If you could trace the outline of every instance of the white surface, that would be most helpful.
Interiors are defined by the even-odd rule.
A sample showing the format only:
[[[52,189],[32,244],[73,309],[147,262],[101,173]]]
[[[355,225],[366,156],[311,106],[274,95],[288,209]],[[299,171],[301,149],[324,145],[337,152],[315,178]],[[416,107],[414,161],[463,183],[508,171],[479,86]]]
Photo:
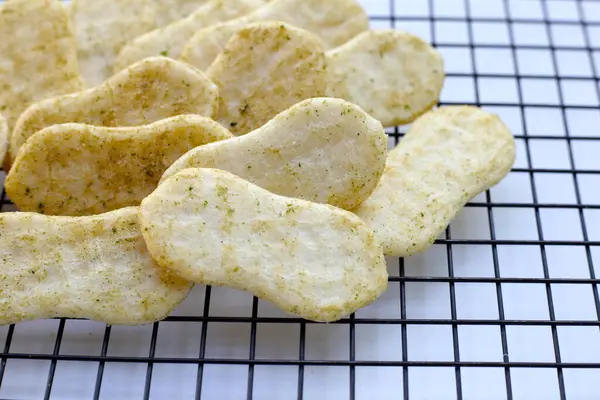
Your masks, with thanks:
[[[516,135],[523,135],[523,125],[530,135],[566,136],[567,127],[571,136],[600,136],[600,110],[551,107],[532,107],[536,104],[560,104],[560,95],[567,105],[598,107],[597,81],[600,70],[600,52],[595,52],[595,67],[584,47],[583,27],[575,25],[551,25],[554,44],[574,48],[555,52],[559,71],[555,71],[549,48],[510,50],[509,24],[494,22],[474,23],[471,28],[476,44],[495,43],[501,48],[450,47],[443,44],[469,44],[469,28],[466,22],[448,21],[398,20],[395,25],[431,40],[433,32],[449,73],[471,74],[473,60],[479,74],[507,74],[504,78],[449,76],[441,101],[496,103],[484,108],[499,113]],[[456,339],[462,362],[502,362],[503,354],[496,287],[494,283],[457,283],[454,287],[458,322]],[[507,356],[511,362],[556,362],[551,327],[543,325],[506,325]],[[356,360],[402,362],[402,328],[400,324],[356,324]],[[454,361],[452,324],[407,324],[408,361]],[[0,399],[39,399],[44,395],[50,361],[9,360],[0,392]],[[447,282],[406,282],[406,317],[412,320],[452,318],[450,288]],[[507,320],[549,320],[546,285],[538,283],[502,283],[503,309]],[[310,360],[349,360],[350,343],[349,324],[306,325],[305,359]],[[356,399],[403,399],[403,368],[396,366],[359,366],[355,368]],[[457,399],[456,370],[452,367],[407,367],[409,399]],[[249,354],[251,325],[246,323],[208,323],[205,357],[245,360]],[[298,356],[300,324],[259,323],[256,334],[256,359],[296,360]],[[151,399],[193,399],[196,390],[197,365],[154,364],[151,391]],[[93,393],[99,363],[58,361],[51,399],[88,399]],[[210,365],[204,367],[202,399],[246,399],[249,368],[243,365]],[[148,364],[110,363],[105,364],[101,395],[102,399],[139,399],[143,394]],[[348,399],[350,394],[350,367],[308,366],[304,368],[304,399]],[[557,335],[562,362],[600,363],[600,331],[597,326],[558,326]],[[198,357],[202,327],[201,322],[160,322],[156,357]],[[555,315],[558,320],[597,321],[591,284],[551,284]],[[548,46],[550,42],[540,0],[508,0],[510,18],[538,21],[514,22],[513,33],[516,45]],[[513,399],[560,399],[556,368],[510,368]],[[255,366],[253,399],[297,399],[298,366]],[[459,368],[463,399],[506,399],[505,368],[468,366]],[[545,275],[539,245],[496,246],[501,278],[541,278]],[[567,140],[530,139],[531,165],[526,156],[524,139],[518,139],[517,168],[571,169]],[[492,209],[497,240],[540,240],[533,207]],[[87,321],[66,321],[60,355],[100,355],[105,325]],[[17,325],[9,352],[52,354],[59,321],[39,321]],[[545,246],[550,278],[587,279],[590,275],[584,246]],[[455,277],[494,277],[493,251],[490,245],[452,245]],[[577,209],[540,208],[542,237],[553,240],[581,240],[583,234]],[[153,326],[113,327],[107,356],[148,356]],[[535,172],[534,176],[539,203],[576,204],[572,174]],[[434,245],[426,252],[405,260],[405,274],[412,277],[448,277],[448,254],[446,245]],[[426,0],[396,0],[396,16],[426,17],[432,12],[439,17],[466,17],[464,0],[435,0],[433,11]],[[249,317],[252,312],[252,297],[229,289],[213,288],[209,315],[227,317]],[[563,368],[564,383],[567,399],[597,399],[600,369]],[[487,208],[466,208],[450,227],[453,239],[490,239]],[[493,202],[531,204],[533,199],[528,172],[513,172],[490,193]],[[358,312],[356,318],[400,318],[400,284],[394,282],[378,302]],[[572,140],[576,168],[600,170],[600,141]],[[577,179],[584,204],[600,204],[600,174],[579,174]],[[502,0],[471,0],[472,17],[506,18]],[[581,17],[574,1],[547,1],[550,19],[579,21]],[[198,287],[174,315],[202,315],[205,288]],[[600,210],[584,210],[590,240],[600,240]],[[362,0],[370,15],[386,17],[390,11],[388,0]],[[587,22],[600,22],[600,2],[582,4]],[[261,301],[257,312],[260,317],[286,317],[276,309]],[[593,46],[600,46],[600,26],[588,27]],[[591,78],[587,80],[562,80],[560,87],[552,77],[556,74]],[[600,274],[600,248],[591,248],[596,274]],[[388,258],[390,275],[399,276],[398,259]],[[489,325],[461,324],[459,319],[489,319]],[[521,94],[514,72],[537,77],[521,79]],[[376,20],[373,27],[390,27],[389,20]],[[4,344],[7,326],[0,329],[0,349]],[[522,100],[525,104],[523,111],[516,105]],[[474,201],[485,201],[484,195]]]

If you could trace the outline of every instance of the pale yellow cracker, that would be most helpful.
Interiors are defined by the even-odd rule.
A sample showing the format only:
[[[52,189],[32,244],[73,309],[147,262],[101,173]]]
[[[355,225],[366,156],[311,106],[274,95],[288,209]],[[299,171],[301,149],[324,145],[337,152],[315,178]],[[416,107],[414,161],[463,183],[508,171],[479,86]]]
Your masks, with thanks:
[[[284,23],[271,21],[247,25],[235,34],[228,42],[224,50],[206,72],[207,76],[220,88],[220,104],[217,116],[219,122],[236,134],[244,134],[260,127],[280,112],[305,99],[324,96],[326,91],[327,77],[324,48],[320,39],[313,34]]]
[[[312,32],[322,38],[327,48],[340,46],[351,38],[368,29],[369,25],[368,17],[360,5],[356,0],[276,0],[246,16],[200,30],[190,39],[182,53],[183,60],[203,70],[207,69],[224,47],[229,39],[239,30],[249,23],[272,20],[286,22],[298,28]]]
[[[161,176],[170,165],[182,155],[196,146],[232,137],[231,133],[210,118],[193,115],[183,115],[162,120],[149,125],[138,127],[106,128],[74,123],[50,126],[30,137],[20,151],[5,181],[5,188],[12,201],[23,211],[34,211],[46,214],[78,216],[102,213],[123,207],[137,205],[156,188]]]
[[[209,0],[190,15],[161,28],[149,32],[134,39],[125,45],[117,56],[114,66],[116,72],[144,58],[161,55],[179,59],[185,45],[196,31],[220,22],[226,21],[247,14],[265,4],[271,0]]]
[[[329,81],[327,96],[342,98],[357,104],[387,127],[409,123],[433,107],[438,101],[445,79],[443,59],[437,51],[423,40],[409,33],[395,30],[378,30],[364,32],[345,44],[328,52],[327,57]]]
[[[117,54],[127,42],[144,33],[156,28],[157,12],[154,0],[73,0],[71,7],[71,16],[77,37],[78,51],[78,57],[82,75],[87,86],[97,85],[109,78],[113,73],[113,65]]]
[[[143,201],[140,210],[140,221],[142,232],[150,253],[160,266],[196,283],[231,287],[247,291],[274,304],[289,313],[311,320],[325,322],[338,320],[375,301],[387,287],[387,270],[381,248],[373,233],[361,220],[351,213],[331,206],[275,195],[230,173],[219,170],[199,168],[183,170],[163,183],[159,188]]]
[[[279,195],[300,198],[321,203],[326,203],[347,209],[355,208],[370,195],[376,186],[384,169],[387,144],[387,137],[380,123],[357,106],[339,99],[317,98],[303,101],[279,114],[260,128],[243,136],[198,147],[185,154],[168,169],[163,176],[163,180],[183,169],[201,167],[225,170]]]
[[[389,153],[385,172],[377,188],[369,198],[353,211],[370,226],[383,246],[385,254],[405,257],[424,250],[438,237],[467,202],[481,192],[496,184],[510,171],[515,159],[515,146],[512,134],[496,115],[471,106],[449,106],[428,113],[416,120],[398,146]]]
[[[12,0],[0,3],[0,112],[7,120],[9,132],[12,131],[18,117],[31,103],[51,97],[80,90],[84,87],[78,69],[76,42],[67,11],[61,2],[56,0]]]
[[[0,166],[4,161],[4,160],[8,147],[9,134],[8,125],[6,119],[0,113]]]
[[[31,213],[0,213],[0,294],[0,324],[7,324],[36,319],[58,317],[85,318],[112,324],[135,325],[149,323],[165,318],[189,293],[191,284],[158,266],[149,255],[142,237],[138,223],[138,208],[131,207],[105,214],[88,217],[52,217]]]
[[[100,85],[80,92],[48,99],[30,106],[20,117],[11,138],[10,150],[13,157],[24,142],[36,132],[50,125],[74,122],[107,127],[124,126],[137,126],[147,124],[176,115],[187,114],[196,114],[211,117],[216,113],[218,98],[218,88],[203,73],[184,63],[163,57],[156,57],[143,60],[114,76]]]

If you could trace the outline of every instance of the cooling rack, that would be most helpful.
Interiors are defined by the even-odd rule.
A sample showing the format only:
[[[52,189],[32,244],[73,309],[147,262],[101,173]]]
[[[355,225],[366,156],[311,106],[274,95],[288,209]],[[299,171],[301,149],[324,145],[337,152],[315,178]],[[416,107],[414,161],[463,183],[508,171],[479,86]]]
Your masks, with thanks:
[[[240,292],[221,288],[196,287],[189,298],[165,321],[141,327],[108,326],[95,322],[65,319],[36,321],[0,328],[0,399],[9,399],[533,399],[600,399],[600,304],[597,269],[600,264],[600,1],[578,0],[362,0],[374,28],[393,27],[410,31],[432,42],[444,56],[448,77],[440,104],[474,104],[499,114],[513,131],[517,142],[517,161],[511,173],[498,186],[472,200],[429,251],[406,259],[388,258],[389,290],[374,304],[335,324],[316,324],[289,317],[267,303]],[[397,144],[405,128],[389,130],[390,146]],[[15,211],[3,193],[0,211]]]

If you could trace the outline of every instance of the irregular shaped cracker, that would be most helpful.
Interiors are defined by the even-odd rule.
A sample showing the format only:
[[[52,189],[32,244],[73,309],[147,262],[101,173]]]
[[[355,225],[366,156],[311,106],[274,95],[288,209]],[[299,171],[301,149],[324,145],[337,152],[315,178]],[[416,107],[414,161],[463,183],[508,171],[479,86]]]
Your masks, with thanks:
[[[264,5],[271,0],[209,0],[191,14],[164,27],[151,31],[132,40],[123,47],[115,60],[114,71],[118,71],[138,61],[148,57],[161,55],[176,58],[180,57],[185,45],[196,31],[220,22],[226,21],[247,14]]]
[[[135,64],[96,87],[75,93],[48,99],[30,106],[19,118],[12,136],[10,146],[11,154],[15,155],[23,143],[36,132],[50,125],[73,122],[101,126],[137,126],[147,124],[176,115],[187,114],[196,114],[212,117],[216,112],[218,97],[218,88],[201,72],[181,62],[162,57],[152,57]]]
[[[182,115],[159,121],[152,124],[139,127],[106,128],[80,124],[53,125],[38,132],[28,139],[22,148],[5,182],[5,188],[12,201],[23,211],[34,211],[46,214],[75,216],[101,213],[128,206],[139,205],[142,199],[155,189],[161,176],[170,165],[182,155],[196,146],[233,137],[225,128],[209,118],[193,115]]]
[[[201,167],[225,170],[279,195],[295,197],[348,209],[356,207],[370,195],[376,186],[384,169],[387,144],[387,137],[380,123],[357,106],[340,99],[316,98],[301,102],[279,114],[262,127],[243,136],[198,147],[188,152],[169,167],[163,176],[161,182],[183,169]]]
[[[247,25],[235,34],[228,42],[224,50],[206,72],[207,76],[220,88],[220,103],[217,117],[219,122],[236,134],[244,134],[258,128],[282,111],[305,99],[325,96],[327,77],[324,47],[320,39],[313,34],[284,23],[271,21]]]
[[[135,325],[149,323],[165,318],[187,295],[192,287],[190,283],[159,267],[150,257],[140,232],[138,221],[138,209],[131,207],[105,214],[88,217],[52,217],[31,213],[0,213],[0,294],[0,325],[35,319],[56,317],[85,318],[112,324]]]
[[[246,16],[227,22],[214,25],[198,31],[189,41],[183,50],[181,59],[203,70],[207,69],[223,49],[230,38],[239,30],[249,23],[272,20],[286,22],[298,28],[312,32],[321,37],[328,48],[339,46],[369,28],[368,17],[360,5],[356,0],[276,0]]]
[[[0,166],[4,161],[4,160],[8,147],[9,134],[8,125],[6,120],[0,113]]]
[[[150,252],[159,265],[187,279],[203,284],[225,286],[247,291],[276,305],[287,312],[310,320],[328,322],[337,320],[376,300],[387,288],[387,270],[381,248],[370,229],[357,217],[351,213],[331,206],[275,195],[230,173],[213,169],[186,169],[168,179],[153,193],[143,201],[140,210],[140,222],[144,238]]]
[[[76,42],[67,11],[60,1],[52,0],[12,0],[0,3],[0,112],[6,117],[9,131],[12,131],[18,117],[31,103],[50,97],[81,90],[83,86],[78,67]]]
[[[399,145],[389,153],[385,172],[377,188],[370,197],[353,211],[373,229],[384,249],[384,254],[405,257],[424,250],[434,241],[467,202],[479,193],[498,183],[511,170],[515,157],[515,146],[512,134],[497,116],[477,108],[468,106],[449,106],[432,111],[417,119]]]
[[[329,81],[327,96],[342,98],[359,105],[372,116],[381,121],[384,126],[394,126],[409,123],[432,108],[438,101],[444,82],[445,77],[443,60],[440,54],[426,42],[409,33],[395,30],[366,31],[345,44],[328,52],[327,57]]]
[[[118,53],[126,43],[144,33],[156,28],[157,13],[154,0],[73,0],[71,7],[71,14],[77,37],[78,49],[78,57],[82,75],[87,85],[92,86],[98,85],[113,75],[113,64]]]

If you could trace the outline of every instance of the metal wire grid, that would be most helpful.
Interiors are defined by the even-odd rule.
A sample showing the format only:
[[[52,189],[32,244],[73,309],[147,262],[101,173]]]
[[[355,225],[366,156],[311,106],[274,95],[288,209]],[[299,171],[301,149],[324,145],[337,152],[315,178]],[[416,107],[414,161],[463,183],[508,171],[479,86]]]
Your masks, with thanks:
[[[592,52],[600,51],[600,47],[593,47],[588,30],[583,28],[585,46],[578,48],[585,51],[595,72],[592,77],[559,75],[556,50],[572,50],[574,47],[555,45],[551,25],[556,24],[600,27],[600,22],[586,21],[583,5],[591,0],[576,0],[578,21],[549,19],[548,0],[541,0],[543,16],[541,20],[511,19],[511,3],[506,0],[502,2],[506,18],[480,18],[471,16],[471,2],[463,0],[467,18],[435,16],[435,0],[428,0],[430,15],[422,17],[398,17],[395,2],[389,0],[389,16],[372,16],[372,21],[387,22],[393,27],[401,27],[404,21],[428,21],[431,27],[431,41],[434,46],[465,48],[471,53],[471,66],[473,73],[448,73],[448,77],[495,78],[516,78],[518,103],[492,103],[480,101],[479,85],[475,85],[475,105],[486,107],[512,106],[520,110],[523,134],[514,137],[524,140],[527,164],[527,168],[515,168],[511,171],[528,174],[533,203],[492,202],[490,192],[485,193],[485,201],[468,203],[467,207],[485,208],[489,224],[489,239],[455,239],[449,227],[444,238],[435,242],[446,247],[448,277],[405,276],[405,260],[399,259],[399,275],[389,277],[390,285],[399,285],[400,318],[359,318],[353,315],[336,323],[348,327],[349,343],[349,358],[341,361],[306,359],[306,334],[308,322],[293,318],[258,317],[259,300],[254,297],[251,317],[222,317],[210,315],[211,287],[206,288],[202,316],[171,316],[165,321],[202,322],[198,356],[192,358],[156,356],[159,321],[153,325],[147,357],[107,356],[112,326],[105,327],[100,355],[60,355],[66,320],[60,319],[52,354],[31,354],[11,352],[11,344],[15,336],[15,326],[9,326],[4,346],[0,354],[0,388],[4,379],[7,361],[13,359],[42,360],[51,361],[43,399],[51,398],[57,362],[62,361],[97,362],[98,366],[93,398],[100,399],[106,362],[145,363],[147,367],[143,398],[150,398],[154,366],[160,363],[197,365],[195,399],[202,399],[205,364],[234,364],[248,366],[246,399],[254,399],[254,366],[264,365],[294,366],[298,368],[297,399],[304,399],[304,375],[306,366],[337,366],[348,367],[349,379],[349,397],[353,400],[356,396],[355,367],[369,366],[384,367],[401,367],[403,392],[397,396],[410,399],[409,367],[453,367],[455,376],[457,400],[463,398],[462,370],[471,367],[494,367],[503,369],[507,399],[513,399],[511,373],[514,368],[548,368],[556,371],[561,400],[567,398],[563,373],[564,369],[600,369],[600,360],[596,363],[562,362],[557,327],[568,326],[590,326],[600,328],[600,300],[591,249],[600,245],[600,241],[590,241],[583,210],[600,209],[600,204],[583,204],[577,176],[584,174],[600,174],[600,170],[577,169],[572,144],[573,140],[600,141],[600,127],[596,136],[579,136],[568,131],[566,109],[599,109],[595,106],[565,105],[560,80],[592,80],[600,100],[599,76],[600,65],[596,65]],[[356,358],[356,326],[374,324],[397,325],[401,326],[402,361],[365,361]],[[441,282],[449,284],[451,319],[407,319],[406,286],[407,282]],[[508,326],[547,326],[551,329],[554,352],[554,362],[512,362],[506,331]],[[430,361],[408,360],[407,327],[412,325],[434,326],[439,325],[451,327],[454,359],[450,361]],[[513,320],[505,318],[502,283],[533,283],[545,286],[549,319],[527,320]],[[473,362],[461,360],[458,327],[466,325],[499,325],[503,358],[502,362]],[[247,358],[210,358],[206,356],[208,324],[212,323],[250,323],[250,340]],[[258,324],[298,324],[300,328],[297,359],[255,359]],[[499,319],[458,319],[455,285],[462,283],[487,283],[495,285]],[[551,284],[592,285],[596,318],[592,320],[556,320]],[[498,247],[502,246],[536,246],[540,251],[544,278],[501,278]],[[497,240],[493,212],[494,208],[528,208],[534,211],[538,240]],[[590,278],[550,278],[546,249],[551,246],[584,246]],[[494,277],[456,277],[454,273],[453,248],[465,245],[491,245],[494,271]],[[544,209],[577,209],[583,240],[548,240],[544,238],[540,213]],[[539,173],[559,173],[571,175],[575,191],[576,204],[539,203],[534,175]],[[533,168],[530,142],[539,139],[566,141],[569,155],[569,169]],[[560,111],[567,136],[527,134],[525,107],[555,108]],[[478,72],[474,54],[476,48],[509,49],[515,74],[490,74]],[[520,73],[516,53],[517,49],[538,49],[551,50],[554,75],[534,75]],[[526,103],[523,98],[522,78],[550,80],[557,83],[559,104]],[[473,22],[505,23],[509,26],[509,45],[474,43]],[[513,27],[514,22],[520,22],[543,25],[550,40],[550,45],[516,45]],[[444,43],[443,38],[437,38],[434,26],[436,21],[467,21],[468,44]],[[0,211],[14,211],[3,190]],[[403,133],[396,128],[390,135],[397,144]],[[446,101],[440,105],[453,104]]]

